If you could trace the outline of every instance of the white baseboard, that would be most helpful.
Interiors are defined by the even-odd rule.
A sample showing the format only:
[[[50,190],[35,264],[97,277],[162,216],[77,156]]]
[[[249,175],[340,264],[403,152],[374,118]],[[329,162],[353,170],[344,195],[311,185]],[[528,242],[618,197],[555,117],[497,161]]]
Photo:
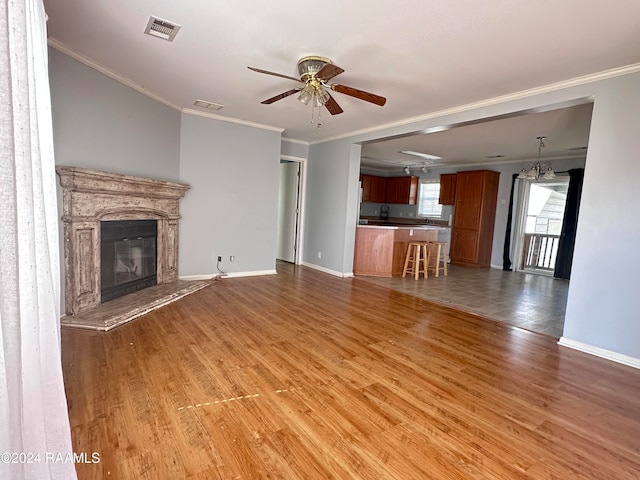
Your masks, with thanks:
[[[632,357],[605,349],[573,340],[569,339],[565,337],[561,337],[558,342],[559,345],[574,349],[586,353],[593,355],[618,363],[640,369],[640,359]]]
[[[328,274],[342,278],[350,278],[354,276],[352,272],[346,273],[340,272],[326,268],[321,266],[306,262],[302,262],[302,265]]]
[[[196,275],[180,276],[179,278],[182,280],[209,280],[219,276],[223,278],[235,278],[253,276],[270,275],[277,274],[277,270],[264,270],[262,271],[257,271],[235,272],[229,272],[224,275],[218,273],[210,274]]]
[[[199,275],[179,276],[180,281],[181,280],[190,281],[205,280],[209,280],[213,279],[216,275],[212,274],[202,274],[204,275]]]

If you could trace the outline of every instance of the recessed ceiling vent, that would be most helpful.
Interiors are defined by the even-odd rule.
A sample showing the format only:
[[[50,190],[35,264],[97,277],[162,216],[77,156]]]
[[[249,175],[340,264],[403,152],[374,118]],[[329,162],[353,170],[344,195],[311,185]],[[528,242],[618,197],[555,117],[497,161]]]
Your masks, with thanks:
[[[156,17],[151,16],[146,26],[144,33],[172,42],[182,26]]]
[[[193,103],[196,107],[197,106],[214,110],[219,110],[223,108],[224,108],[224,106],[218,103],[201,100],[197,100]]]

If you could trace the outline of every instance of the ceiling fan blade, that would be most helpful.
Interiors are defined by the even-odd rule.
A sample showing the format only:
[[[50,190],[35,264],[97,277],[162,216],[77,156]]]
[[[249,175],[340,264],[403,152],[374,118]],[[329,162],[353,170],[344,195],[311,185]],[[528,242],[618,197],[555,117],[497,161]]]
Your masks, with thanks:
[[[331,89],[344,94],[381,106],[384,106],[386,102],[386,98],[361,90],[355,88],[337,84],[330,85]]]
[[[275,76],[292,80],[297,82],[301,82],[302,81],[298,78],[277,73],[264,70],[253,67],[246,67],[251,70],[256,72],[265,74]]]
[[[321,69],[320,69],[316,75],[317,78],[323,81],[327,81],[336,76],[344,72],[344,69],[332,64],[328,63]]]
[[[343,113],[343,110],[331,95],[329,93],[329,98],[325,104],[325,106],[329,112],[333,115]]]
[[[302,89],[300,88],[295,88],[297,89],[292,89],[288,91],[275,96],[261,102],[263,104],[270,104],[287,97],[296,93],[300,91]]]

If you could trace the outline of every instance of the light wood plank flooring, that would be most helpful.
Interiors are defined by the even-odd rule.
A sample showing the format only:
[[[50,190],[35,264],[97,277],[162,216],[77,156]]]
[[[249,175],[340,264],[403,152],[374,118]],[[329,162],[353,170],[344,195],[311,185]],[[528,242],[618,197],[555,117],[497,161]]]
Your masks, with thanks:
[[[279,275],[223,280],[113,330],[101,333],[64,327],[62,334],[63,366],[75,452],[100,452],[101,463],[77,465],[79,479],[401,479],[637,479],[640,471],[640,371],[558,346],[553,338],[428,303],[422,299],[355,279],[339,279],[310,269],[281,264]]]

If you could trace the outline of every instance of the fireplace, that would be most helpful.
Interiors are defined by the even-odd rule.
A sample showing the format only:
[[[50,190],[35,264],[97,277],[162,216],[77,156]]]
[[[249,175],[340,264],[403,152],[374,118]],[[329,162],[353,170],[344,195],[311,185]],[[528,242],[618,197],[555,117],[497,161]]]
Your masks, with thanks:
[[[101,299],[102,303],[157,284],[156,267],[157,220],[134,220],[130,221],[102,221],[100,230],[101,248],[100,260],[101,270]]]
[[[76,315],[94,309],[102,303],[155,284],[165,284],[178,281],[178,237],[179,201],[190,187],[184,184],[91,170],[77,167],[57,166],[57,171],[63,191],[64,255],[65,265],[65,307],[67,315]]]

